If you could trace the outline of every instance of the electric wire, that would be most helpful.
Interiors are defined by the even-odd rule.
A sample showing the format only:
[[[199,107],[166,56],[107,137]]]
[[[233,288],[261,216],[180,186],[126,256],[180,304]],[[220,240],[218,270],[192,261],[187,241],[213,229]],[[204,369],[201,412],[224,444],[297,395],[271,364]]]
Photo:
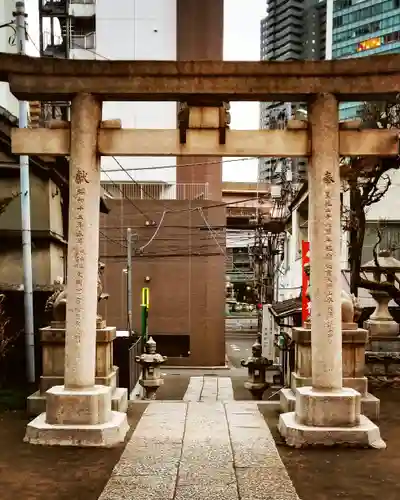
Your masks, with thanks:
[[[134,204],[130,198],[126,196],[121,187],[110,177],[109,172],[123,171],[134,184],[140,186],[143,192],[152,199],[163,204],[165,208],[158,224],[151,238],[143,245],[139,249],[141,253],[156,239],[164,221],[166,215],[169,211],[165,206],[160,199],[156,198],[146,190],[144,186],[135,180],[129,172],[132,171],[176,168],[178,165],[168,165],[127,169],[119,162],[115,156],[111,156],[120,169],[102,169],[102,172],[107,176],[110,181],[132,205],[140,213],[145,217],[147,222],[150,218],[138,206]],[[225,250],[221,245],[216,237],[216,233],[209,223],[201,207],[196,207],[193,209],[189,206],[188,212],[195,210],[199,212],[207,227],[212,237],[220,250],[227,260],[230,259]],[[212,161],[184,164],[179,165],[179,167],[193,167],[197,165],[203,166],[207,165],[252,160],[252,157],[226,160],[219,159]],[[103,59],[109,60],[110,59],[92,50],[82,46],[81,48],[90,52]],[[122,248],[126,248],[119,242],[110,238],[101,231],[100,233],[106,240],[120,244]],[[220,204],[206,207],[213,208],[220,206],[227,206],[233,204],[237,205],[239,202],[234,203]],[[35,43],[28,33],[28,37],[38,51],[38,49]],[[257,184],[257,194],[256,199],[260,202],[258,184]],[[246,237],[246,242],[250,239]],[[233,268],[237,267],[233,263]],[[259,209],[257,208],[257,214]],[[181,211],[187,211],[185,209]]]

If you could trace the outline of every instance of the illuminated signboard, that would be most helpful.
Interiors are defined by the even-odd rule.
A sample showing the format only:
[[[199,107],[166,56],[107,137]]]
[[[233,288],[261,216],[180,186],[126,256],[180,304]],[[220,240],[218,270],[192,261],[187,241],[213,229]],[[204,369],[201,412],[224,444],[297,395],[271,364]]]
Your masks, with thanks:
[[[382,43],[381,38],[382,37],[376,37],[361,42],[357,44],[357,52],[360,52],[373,49],[380,47]]]

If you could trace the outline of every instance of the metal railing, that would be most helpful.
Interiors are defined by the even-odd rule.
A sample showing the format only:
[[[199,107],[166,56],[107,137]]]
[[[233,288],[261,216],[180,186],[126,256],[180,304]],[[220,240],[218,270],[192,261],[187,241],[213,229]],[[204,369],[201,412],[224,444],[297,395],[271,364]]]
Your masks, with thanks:
[[[63,43],[63,37],[59,35],[52,35],[50,31],[46,30],[43,33],[43,45],[44,51],[45,51],[47,47],[52,47],[61,46]]]
[[[131,182],[112,182],[103,181],[102,185],[106,192],[115,199],[120,199],[125,198],[133,200],[143,199],[146,200],[156,199],[171,200],[185,200],[208,199],[208,183],[153,183],[139,182],[135,183]]]
[[[85,50],[90,49],[90,50],[95,49],[96,45],[96,36],[95,32],[87,33],[83,34],[82,32],[81,34],[75,32],[75,33],[71,34],[70,45],[70,49],[81,49]]]
[[[140,356],[143,352],[144,345],[142,337],[139,337],[139,339],[135,341],[129,349],[129,383],[128,394],[130,395],[135,387],[140,377],[141,373],[141,368],[139,364],[136,360],[136,356]]]

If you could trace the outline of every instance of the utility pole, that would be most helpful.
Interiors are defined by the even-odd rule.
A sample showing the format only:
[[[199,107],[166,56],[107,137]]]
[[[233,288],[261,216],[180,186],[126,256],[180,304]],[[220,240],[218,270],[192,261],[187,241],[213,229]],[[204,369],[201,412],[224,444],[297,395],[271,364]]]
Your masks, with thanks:
[[[132,232],[131,228],[127,228],[127,312],[128,330],[131,334],[132,330],[132,309],[133,305],[132,294]]]
[[[265,281],[264,276],[265,260],[264,256],[263,233],[263,217],[257,207],[257,209],[254,246],[253,251],[255,270],[255,278],[257,294],[258,307],[257,311],[258,317],[258,334],[262,335],[262,311],[259,307],[265,303]]]
[[[29,383],[35,383],[35,362],[34,339],[33,295],[32,263],[31,242],[31,225],[30,202],[29,157],[25,155],[20,155],[20,174],[21,208],[22,246],[23,260],[24,307],[25,329],[26,352],[27,372],[27,378]],[[26,20],[25,5],[23,1],[16,1],[16,10],[13,14],[15,17],[17,49],[19,55],[26,55]],[[26,101],[19,101],[19,128],[27,128],[28,124],[28,107]]]

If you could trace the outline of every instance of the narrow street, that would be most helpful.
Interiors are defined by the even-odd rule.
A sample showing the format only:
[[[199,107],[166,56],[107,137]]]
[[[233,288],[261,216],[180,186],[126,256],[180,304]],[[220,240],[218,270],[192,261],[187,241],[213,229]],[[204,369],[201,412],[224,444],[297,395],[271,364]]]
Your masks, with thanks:
[[[235,318],[227,317],[225,324],[226,326],[225,331],[226,353],[229,364],[231,368],[241,368],[240,361],[248,357],[251,353],[251,348],[257,337],[257,318],[244,316],[240,318]]]

